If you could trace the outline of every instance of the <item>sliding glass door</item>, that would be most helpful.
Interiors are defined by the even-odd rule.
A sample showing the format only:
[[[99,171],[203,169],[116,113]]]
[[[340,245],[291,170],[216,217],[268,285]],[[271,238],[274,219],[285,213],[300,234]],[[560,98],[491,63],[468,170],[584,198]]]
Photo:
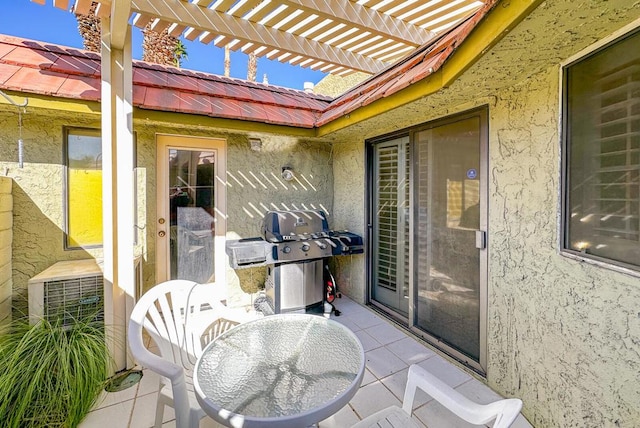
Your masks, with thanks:
[[[475,368],[482,370],[485,358],[486,300],[487,205],[486,201],[487,111],[483,109],[407,130],[407,135],[371,143],[369,152],[370,170],[370,254],[371,302],[407,324],[415,333]]]

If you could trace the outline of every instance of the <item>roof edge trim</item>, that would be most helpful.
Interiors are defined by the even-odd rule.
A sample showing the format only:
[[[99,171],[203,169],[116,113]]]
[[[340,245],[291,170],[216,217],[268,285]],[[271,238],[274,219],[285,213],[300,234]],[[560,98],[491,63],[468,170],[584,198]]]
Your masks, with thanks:
[[[334,119],[318,127],[318,137],[322,137],[365,120],[378,116],[388,110],[407,104],[434,93],[449,86],[524,19],[545,0],[511,0],[509,1],[498,1],[466,38],[453,52],[440,69],[432,74],[389,96],[377,100],[364,106],[359,107],[339,118]]]

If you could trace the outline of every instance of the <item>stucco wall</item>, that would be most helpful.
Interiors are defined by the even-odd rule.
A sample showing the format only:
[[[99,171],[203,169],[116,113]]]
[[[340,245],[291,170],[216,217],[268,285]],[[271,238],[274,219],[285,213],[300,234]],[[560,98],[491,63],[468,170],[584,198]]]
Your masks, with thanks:
[[[138,143],[138,163],[146,178],[147,215],[143,233],[146,241],[145,287],[155,284],[156,185],[155,168],[156,151],[155,146],[155,133],[226,139],[227,145],[227,239],[234,239],[261,236],[262,218],[267,209],[320,209],[328,213],[329,224],[333,224],[333,182],[331,146],[326,143],[282,135],[251,133],[252,137],[262,139],[261,151],[253,151],[248,140],[248,134],[194,126],[168,125],[164,123],[151,123],[140,121],[134,125],[137,133]],[[252,295],[263,287],[266,276],[266,267],[236,270],[227,267],[227,290],[231,303],[235,305],[251,303]],[[282,166],[291,166],[297,177],[288,183],[280,178]]]
[[[567,1],[545,2],[453,84],[437,93],[344,129],[332,135],[337,145],[344,144],[344,150],[335,150],[335,166],[364,155],[364,140],[460,112],[479,105],[489,105],[489,201],[488,352],[487,383],[502,395],[521,397],[524,402],[523,413],[535,427],[638,427],[640,423],[640,278],[561,255],[558,248],[560,175],[559,96],[559,67],[561,62],[598,40],[612,33],[639,16],[640,2],[594,0],[578,3]],[[349,185],[357,177],[365,177],[365,168],[354,161],[351,176],[336,174],[335,194],[337,221],[359,221],[360,228],[365,226],[364,211],[344,210],[340,206],[355,193]],[[355,284],[352,293],[363,294],[365,285]]]
[[[12,312],[12,261],[11,256],[12,252],[13,230],[12,232],[13,217],[12,180],[6,177],[0,177],[0,330],[10,322],[12,318],[11,312]]]
[[[490,198],[489,333],[489,383],[500,390],[521,397],[527,404],[526,413],[536,426],[638,426],[640,422],[640,335],[640,278],[627,275],[562,256],[558,251],[559,174],[558,95],[558,68],[552,68],[498,94],[495,107],[491,109],[490,158],[491,191]]]
[[[63,169],[62,165],[63,147],[63,125],[71,126],[99,128],[99,119],[91,116],[86,117],[59,112],[53,113],[31,109],[23,116],[24,164],[23,168],[18,168],[18,119],[16,109],[6,107],[0,109],[0,176],[10,177],[13,181],[13,262],[12,260],[14,306],[26,311],[26,292],[28,279],[39,273],[59,260],[82,259],[100,256],[102,250],[64,250],[63,183]]]
[[[143,258],[144,290],[155,284],[156,188],[156,133],[222,138],[227,141],[227,227],[229,240],[260,235],[262,214],[268,209],[323,209],[329,214],[329,222],[333,222],[333,182],[331,148],[329,144],[280,135],[251,134],[262,139],[262,151],[251,151],[247,134],[191,125],[156,123],[137,118],[134,122],[137,143],[138,241],[136,250]],[[0,108],[0,176],[10,177],[13,181],[14,220],[13,225],[13,273],[14,305],[26,310],[26,287],[29,279],[58,261],[96,257],[102,257],[102,249],[82,250],[64,250],[63,185],[64,181],[63,154],[63,126],[100,128],[99,116],[76,114],[29,108],[24,118],[23,138],[25,142],[24,167],[19,169],[17,162],[17,114],[14,108]],[[228,268],[227,274],[229,296],[235,304],[250,303],[251,297],[264,283],[266,268],[245,269],[237,272]],[[297,178],[290,183],[280,179],[281,168],[286,165],[292,167]]]
[[[357,142],[335,144],[333,152],[334,159],[334,180],[336,184],[333,196],[334,200],[335,219],[333,228],[337,230],[348,230],[357,234],[364,236],[365,232],[365,226],[363,222],[363,215],[365,208],[365,195],[363,190],[365,186],[364,166],[365,158],[362,144]],[[336,257],[332,258],[333,270],[339,290],[360,303],[365,303],[366,282],[365,273],[365,254]]]

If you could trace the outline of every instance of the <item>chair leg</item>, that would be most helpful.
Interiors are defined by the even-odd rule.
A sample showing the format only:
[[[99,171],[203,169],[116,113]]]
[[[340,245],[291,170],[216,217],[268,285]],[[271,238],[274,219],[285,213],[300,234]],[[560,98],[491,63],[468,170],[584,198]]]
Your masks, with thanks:
[[[189,428],[199,428],[200,420],[199,415],[194,411],[190,411],[189,414]]]
[[[156,428],[161,428],[162,426],[165,403],[159,396],[156,403],[155,421],[154,426]]]

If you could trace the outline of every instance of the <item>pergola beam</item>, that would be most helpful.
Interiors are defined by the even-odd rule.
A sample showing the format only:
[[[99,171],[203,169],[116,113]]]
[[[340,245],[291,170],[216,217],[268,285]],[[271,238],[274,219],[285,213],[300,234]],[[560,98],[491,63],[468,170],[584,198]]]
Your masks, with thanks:
[[[128,24],[128,20],[131,14],[131,0],[112,0],[111,6],[110,25],[110,38],[112,47],[123,50],[127,33],[130,29]]]
[[[296,55],[301,55],[321,61],[328,62],[373,74],[387,67],[386,63],[311,40],[241,19],[182,0],[131,0],[131,7],[133,11],[141,14],[155,16],[161,20],[188,26],[199,30],[234,38],[246,43],[251,42],[272,49],[277,49]]]

